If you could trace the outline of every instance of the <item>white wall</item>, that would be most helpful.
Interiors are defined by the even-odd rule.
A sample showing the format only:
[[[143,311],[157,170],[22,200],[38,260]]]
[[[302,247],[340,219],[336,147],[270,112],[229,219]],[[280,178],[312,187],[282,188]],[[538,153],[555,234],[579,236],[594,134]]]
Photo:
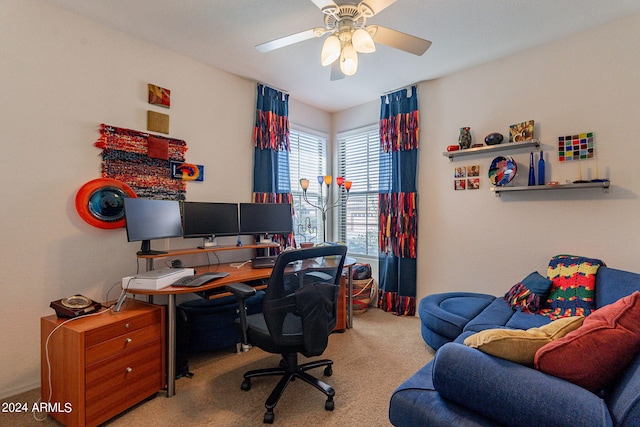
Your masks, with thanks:
[[[42,1],[4,0],[0,6],[0,79],[1,191],[4,201],[1,220],[2,285],[4,297],[0,301],[0,398],[40,386],[40,317],[55,313],[48,307],[50,302],[75,293],[80,293],[98,301],[117,297],[118,290],[107,291],[124,276],[135,273],[138,243],[127,243],[125,229],[103,230],[87,225],[77,214],[74,205],[75,194],[84,183],[100,177],[100,150],[94,146],[100,123],[146,131],[146,110],[153,109],[170,115],[170,136],[186,140],[188,146],[187,161],[205,165],[205,183],[187,183],[187,200],[249,202],[252,188],[252,136],[255,106],[256,83],[221,71],[99,25]],[[292,101],[297,113],[291,115],[307,126],[329,132],[329,114]],[[148,82],[171,89],[171,108],[167,110],[151,107],[147,102]],[[159,248],[195,246],[182,238],[152,243]]]
[[[418,299],[433,292],[468,291],[500,295],[535,269],[544,274],[550,257],[562,253],[599,257],[611,267],[639,271],[637,257],[640,247],[640,229],[637,222],[640,206],[638,196],[640,147],[635,136],[640,110],[640,82],[636,71],[640,66],[640,56],[632,53],[640,51],[639,15],[564,40],[420,85],[421,147],[419,163],[419,196]],[[458,128],[471,126],[475,142],[482,142],[486,134],[496,131],[508,135],[509,125],[535,119],[535,134],[541,141],[547,163],[547,180],[577,180],[577,163],[581,163],[583,178],[594,178],[595,161],[559,163],[555,144],[559,135],[595,131],[599,176],[611,179],[611,192],[605,195],[601,190],[555,191],[504,194],[500,199],[489,191],[488,168],[495,155],[487,154],[450,162],[443,155],[447,145],[457,144]],[[366,124],[366,119],[376,113],[367,123],[375,123],[379,103],[375,102],[334,114],[334,129],[348,129],[350,123]],[[481,190],[453,191],[453,167],[474,164],[481,166]],[[510,152],[520,167],[513,184],[527,185],[529,151]]]

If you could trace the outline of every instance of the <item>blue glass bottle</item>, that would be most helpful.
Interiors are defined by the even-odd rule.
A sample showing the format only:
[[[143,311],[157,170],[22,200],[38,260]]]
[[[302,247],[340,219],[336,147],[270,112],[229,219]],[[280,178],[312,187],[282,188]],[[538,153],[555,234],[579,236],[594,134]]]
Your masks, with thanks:
[[[543,151],[540,151],[540,157],[538,163],[538,185],[545,185],[545,163],[544,158]]]
[[[529,174],[528,181],[528,185],[530,186],[534,186],[536,182],[535,180],[534,161],[534,155],[531,151],[530,156]]]

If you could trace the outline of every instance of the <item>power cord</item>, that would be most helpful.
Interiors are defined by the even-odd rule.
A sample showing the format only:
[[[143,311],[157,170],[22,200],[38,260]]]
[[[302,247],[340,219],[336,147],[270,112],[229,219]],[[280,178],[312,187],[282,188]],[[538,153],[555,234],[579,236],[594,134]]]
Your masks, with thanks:
[[[238,268],[238,269],[242,267],[251,262],[251,260],[247,260],[247,261],[240,263],[233,263],[229,264],[230,266],[231,267]]]
[[[45,357],[47,365],[47,374],[48,380],[49,396],[46,402],[48,406],[51,402],[53,392],[52,386],[51,363],[49,353],[49,343],[52,336],[56,331],[66,324],[79,319],[92,316],[96,316],[104,314],[109,312],[113,307],[113,305],[106,310],[67,319],[55,327],[48,335],[45,341]],[[37,410],[32,412],[34,419],[39,422],[42,422],[47,419],[47,414],[45,411],[45,416],[42,418],[38,418],[37,413],[43,411]],[[42,399],[41,398],[36,402],[37,408],[41,408],[40,404]]]

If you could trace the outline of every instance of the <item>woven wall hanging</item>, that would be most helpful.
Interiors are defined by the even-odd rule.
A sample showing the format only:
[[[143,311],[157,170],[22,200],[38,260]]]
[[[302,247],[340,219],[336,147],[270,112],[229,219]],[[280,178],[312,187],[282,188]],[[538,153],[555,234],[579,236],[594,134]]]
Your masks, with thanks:
[[[112,178],[126,183],[133,189],[138,197],[169,200],[186,200],[186,181],[173,179],[171,175],[170,162],[184,162],[187,145],[185,141],[168,137],[153,135],[143,132],[102,124],[100,128],[100,138],[95,142],[95,146],[102,149],[102,177],[107,178]]]

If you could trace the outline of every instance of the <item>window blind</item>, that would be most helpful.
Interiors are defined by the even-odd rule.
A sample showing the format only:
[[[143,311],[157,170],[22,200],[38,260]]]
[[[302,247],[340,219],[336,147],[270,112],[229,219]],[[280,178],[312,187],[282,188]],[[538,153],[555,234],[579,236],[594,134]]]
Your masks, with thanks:
[[[355,255],[374,256],[378,254],[378,204],[380,141],[378,125],[374,124],[363,128],[338,134],[339,158],[339,172],[345,179],[353,182],[348,202],[340,209],[339,232],[340,239],[347,244],[350,253]]]
[[[328,139],[327,135],[305,130],[292,126],[290,133],[290,145],[291,149],[289,161],[289,176],[295,211],[294,224],[294,230],[298,243],[306,241],[321,243],[323,234],[323,226],[321,214],[319,210],[311,206],[303,200],[303,193],[299,183],[300,178],[305,178],[309,180],[310,184],[307,192],[307,196],[310,202],[319,205],[320,201],[320,188],[316,176],[325,175],[327,159],[326,147]]]

